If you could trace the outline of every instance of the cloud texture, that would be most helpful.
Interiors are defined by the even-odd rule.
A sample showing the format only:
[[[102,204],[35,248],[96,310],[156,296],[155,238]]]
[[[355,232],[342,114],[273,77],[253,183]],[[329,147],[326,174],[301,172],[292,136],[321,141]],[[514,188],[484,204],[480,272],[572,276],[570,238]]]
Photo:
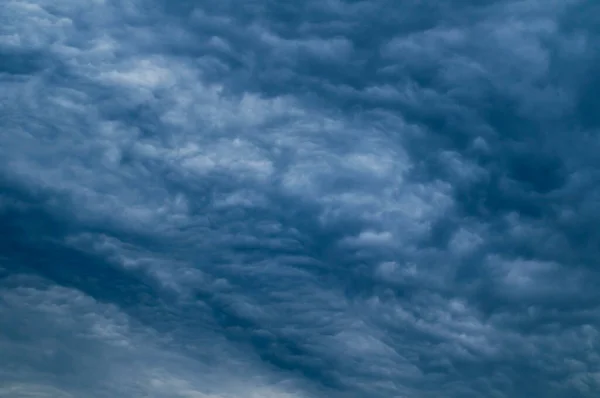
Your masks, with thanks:
[[[600,139],[598,6],[591,1],[565,0],[430,1],[350,0],[254,1],[204,0],[4,0],[0,14],[0,397],[360,398],[503,397],[596,397],[600,392],[600,274]]]

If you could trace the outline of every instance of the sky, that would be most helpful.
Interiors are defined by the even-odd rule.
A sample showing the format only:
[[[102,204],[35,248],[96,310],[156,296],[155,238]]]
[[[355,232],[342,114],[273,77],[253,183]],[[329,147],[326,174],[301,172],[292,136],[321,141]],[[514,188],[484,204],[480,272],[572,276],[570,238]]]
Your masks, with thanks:
[[[600,2],[573,0],[307,0],[289,1],[267,0],[3,0],[0,9],[0,398],[480,398],[586,398],[600,395],[600,268],[600,99]]]

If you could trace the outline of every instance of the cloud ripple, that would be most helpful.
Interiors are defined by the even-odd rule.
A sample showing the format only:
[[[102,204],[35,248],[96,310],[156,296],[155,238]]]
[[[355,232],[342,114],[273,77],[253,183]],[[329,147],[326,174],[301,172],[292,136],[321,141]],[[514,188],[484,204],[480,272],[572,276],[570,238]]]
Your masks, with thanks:
[[[600,391],[598,260],[600,256],[598,102],[596,5],[582,1],[523,0],[436,2],[349,1],[255,2],[131,0],[125,1],[7,0],[0,11],[0,348],[0,397],[185,397],[189,398],[428,397],[593,397]]]

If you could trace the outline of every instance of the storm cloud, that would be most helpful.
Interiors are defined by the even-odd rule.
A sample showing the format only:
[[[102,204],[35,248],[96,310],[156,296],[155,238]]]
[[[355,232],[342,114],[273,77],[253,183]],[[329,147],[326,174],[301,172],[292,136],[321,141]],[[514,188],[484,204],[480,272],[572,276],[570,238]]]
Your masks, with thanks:
[[[4,0],[0,16],[0,397],[362,398],[497,397],[596,397],[600,392],[600,272],[600,115],[599,6],[590,1],[566,0],[429,1],[349,0],[256,1],[204,0]]]

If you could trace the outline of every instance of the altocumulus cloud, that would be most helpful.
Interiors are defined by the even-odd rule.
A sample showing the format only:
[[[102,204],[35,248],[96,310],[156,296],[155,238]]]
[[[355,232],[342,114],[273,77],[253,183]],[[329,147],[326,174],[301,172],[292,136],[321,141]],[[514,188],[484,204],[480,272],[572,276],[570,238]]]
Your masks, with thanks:
[[[600,392],[600,278],[597,267],[600,256],[600,106],[598,4],[575,0],[348,1],[112,0],[4,0],[0,14],[0,397],[180,397],[184,398],[439,397],[596,397]]]

